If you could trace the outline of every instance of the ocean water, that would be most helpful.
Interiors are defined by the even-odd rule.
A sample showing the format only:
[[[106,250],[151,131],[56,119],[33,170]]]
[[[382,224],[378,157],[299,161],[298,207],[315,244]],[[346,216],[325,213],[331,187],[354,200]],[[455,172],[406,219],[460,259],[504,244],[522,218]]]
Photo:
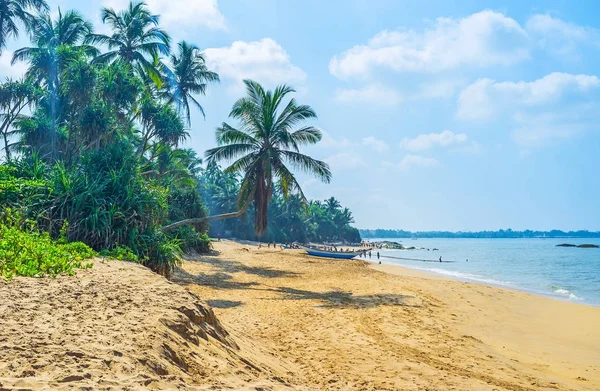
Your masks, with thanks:
[[[415,269],[444,275],[463,281],[476,282],[519,290],[564,300],[600,306],[600,248],[583,248],[555,247],[561,243],[583,244],[588,243],[600,245],[600,239],[541,239],[371,239],[371,241],[386,240],[399,242],[406,246],[415,246],[417,250],[379,250],[384,264],[394,264]],[[441,255],[443,260],[452,262],[424,262],[408,260],[401,260],[396,258],[410,258],[430,260],[438,260]],[[371,261],[377,261],[374,253]],[[435,247],[440,250],[432,251]]]

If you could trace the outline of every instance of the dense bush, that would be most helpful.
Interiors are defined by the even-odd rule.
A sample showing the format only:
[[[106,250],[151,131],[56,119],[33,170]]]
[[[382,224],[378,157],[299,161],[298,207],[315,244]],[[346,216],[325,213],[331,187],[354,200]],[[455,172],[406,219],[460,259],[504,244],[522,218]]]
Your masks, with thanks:
[[[46,276],[55,277],[62,274],[73,275],[76,268],[87,268],[92,266],[90,259],[96,254],[90,247],[80,242],[67,242],[63,240],[53,240],[47,232],[41,232],[37,230],[33,222],[28,222],[25,228],[10,218],[6,218],[0,224],[0,272],[3,277],[10,279],[14,276],[41,277]]]
[[[33,157],[20,159],[9,165],[4,165],[0,175],[0,194],[1,206],[14,208],[29,219],[35,220],[40,228],[49,233],[50,237],[58,237],[65,221],[69,225],[64,235],[68,241],[82,241],[97,251],[113,249],[124,246],[130,249],[135,256],[150,268],[167,276],[178,261],[181,241],[161,233],[160,228],[167,220],[168,209],[167,196],[169,190],[156,181],[144,179],[131,150],[124,144],[112,144],[108,149],[87,152],[79,164],[67,169],[61,164],[49,165]]]

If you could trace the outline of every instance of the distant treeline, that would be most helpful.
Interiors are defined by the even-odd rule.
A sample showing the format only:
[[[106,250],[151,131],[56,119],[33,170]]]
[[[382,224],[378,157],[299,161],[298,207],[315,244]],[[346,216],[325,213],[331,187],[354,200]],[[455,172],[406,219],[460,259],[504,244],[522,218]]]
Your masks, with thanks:
[[[512,229],[493,231],[482,231],[472,232],[468,231],[464,232],[460,231],[456,232],[444,231],[434,231],[414,232],[402,230],[380,229],[359,229],[360,234],[363,239],[380,238],[535,238],[539,237],[554,238],[566,237],[575,238],[600,238],[600,232],[591,232],[586,230],[572,231],[565,232],[560,230],[542,231],[524,230],[526,231],[513,231]]]

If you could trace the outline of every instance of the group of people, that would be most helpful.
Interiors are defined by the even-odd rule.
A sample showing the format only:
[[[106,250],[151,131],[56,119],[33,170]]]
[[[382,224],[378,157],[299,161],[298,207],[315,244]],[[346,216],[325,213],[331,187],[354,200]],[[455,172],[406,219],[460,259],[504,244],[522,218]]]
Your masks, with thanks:
[[[284,245],[283,243],[278,245],[275,241],[271,242],[267,242],[267,248],[271,248],[271,245],[274,249],[278,248],[282,250],[287,248],[288,249],[300,249],[300,248],[296,243],[290,242],[286,242]],[[263,244],[259,242],[258,245],[259,249],[263,247]]]
[[[373,243],[366,241],[362,241],[360,247],[365,247],[370,249],[374,248],[378,249],[382,249],[383,248],[383,244],[381,243]]]
[[[345,250],[342,248],[339,249],[335,246],[320,246],[318,249],[320,250],[332,252],[351,252],[353,251],[349,248],[346,248]]]
[[[366,258],[368,254],[369,259],[370,258],[372,258],[372,252],[369,248],[369,250],[364,250],[359,253],[359,256],[362,257],[364,256]],[[380,254],[378,250],[376,254],[378,261],[380,258]]]

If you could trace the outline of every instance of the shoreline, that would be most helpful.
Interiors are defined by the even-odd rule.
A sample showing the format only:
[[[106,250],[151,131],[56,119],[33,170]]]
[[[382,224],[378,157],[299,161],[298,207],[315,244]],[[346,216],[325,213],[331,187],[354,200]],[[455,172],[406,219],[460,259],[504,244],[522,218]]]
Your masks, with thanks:
[[[485,277],[488,281],[484,281],[460,276],[437,272],[433,270],[419,268],[402,265],[387,263],[378,264],[376,259],[368,259],[355,256],[354,260],[366,262],[374,270],[382,271],[391,274],[432,279],[456,281],[465,283],[474,284],[524,293],[536,296],[568,303],[578,304],[595,308],[600,308],[600,303],[587,303],[585,298],[580,298],[568,290],[569,294],[574,296],[575,298],[566,297],[557,293],[546,293],[540,290],[518,286],[509,285],[508,283],[497,282],[493,282],[493,279]],[[258,246],[259,242],[246,240],[230,239],[224,239],[222,240],[242,245]],[[381,258],[387,258],[383,254]]]
[[[556,300],[560,302],[576,304],[596,308],[600,308],[600,304],[590,303],[586,302],[584,298],[580,298],[574,299],[565,297],[558,294],[545,293],[532,289],[516,286],[509,286],[500,283],[486,282],[465,277],[463,278],[430,270],[426,270],[417,268],[412,268],[408,266],[386,263],[379,265],[376,261],[368,260],[362,260],[368,263],[370,268],[390,274],[441,280],[447,280],[490,287],[523,293],[552,300]]]

